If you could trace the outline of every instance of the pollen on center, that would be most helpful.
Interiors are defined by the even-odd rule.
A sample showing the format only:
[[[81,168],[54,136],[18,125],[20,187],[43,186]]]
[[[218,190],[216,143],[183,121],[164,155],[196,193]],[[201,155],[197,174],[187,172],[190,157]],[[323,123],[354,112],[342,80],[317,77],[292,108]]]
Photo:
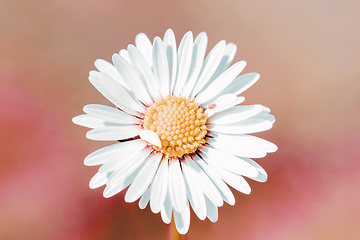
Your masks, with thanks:
[[[203,108],[199,107],[193,97],[192,99],[180,96],[169,95],[164,98],[159,99],[147,109],[144,118],[144,122],[143,124],[144,130],[150,130],[156,133],[159,137],[162,144],[162,149],[149,143],[155,150],[160,151],[169,157],[176,157],[180,158],[185,154],[190,154],[195,152],[201,144],[205,143],[205,136],[207,132],[207,128],[205,124],[207,120],[207,116],[204,112]]]

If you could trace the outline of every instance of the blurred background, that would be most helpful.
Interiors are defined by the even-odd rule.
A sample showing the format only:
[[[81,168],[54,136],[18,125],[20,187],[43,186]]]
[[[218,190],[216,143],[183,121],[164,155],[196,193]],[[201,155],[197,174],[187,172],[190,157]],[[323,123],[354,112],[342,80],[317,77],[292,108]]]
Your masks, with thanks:
[[[73,124],[71,118],[82,113],[82,106],[92,103],[111,105],[88,81],[88,71],[95,69],[93,63],[98,57],[110,61],[112,54],[133,43],[137,33],[144,32],[152,39],[156,36],[162,37],[168,27],[174,29],[178,44],[183,35],[190,30],[196,35],[205,30],[209,36],[208,52],[219,40],[236,43],[238,50],[234,61],[245,60],[249,63],[243,72],[259,72],[262,78],[242,95],[246,97],[245,105],[259,103],[269,107],[277,119],[273,129],[256,135],[276,143],[280,150],[258,161],[270,175],[267,183],[250,182],[252,193],[248,196],[234,191],[236,206],[225,205],[219,209],[219,220],[215,224],[207,220],[201,221],[192,213],[188,239],[274,239],[278,240],[299,239],[360,239],[360,193],[359,189],[360,121],[360,62],[359,1],[321,0],[268,1],[232,0],[151,0],[103,0],[74,0],[70,1],[50,0],[27,1],[15,0],[0,0],[0,219],[0,239],[9,240],[60,240],[167,239],[168,226],[162,222],[160,215],[153,214],[150,209],[140,210],[137,203],[126,204],[123,192],[107,200],[102,197],[103,188],[90,190],[87,183],[97,171],[97,167],[85,167],[82,160],[90,153],[110,143],[87,140],[85,136],[87,129]]]

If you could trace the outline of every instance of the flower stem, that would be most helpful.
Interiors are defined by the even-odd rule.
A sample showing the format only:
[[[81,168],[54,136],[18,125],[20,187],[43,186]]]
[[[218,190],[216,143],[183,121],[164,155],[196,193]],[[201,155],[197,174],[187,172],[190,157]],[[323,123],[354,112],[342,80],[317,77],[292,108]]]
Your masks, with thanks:
[[[186,235],[182,235],[179,233],[178,232],[176,228],[174,218],[172,218],[172,220],[170,224],[169,225],[169,240],[185,240],[187,239]]]

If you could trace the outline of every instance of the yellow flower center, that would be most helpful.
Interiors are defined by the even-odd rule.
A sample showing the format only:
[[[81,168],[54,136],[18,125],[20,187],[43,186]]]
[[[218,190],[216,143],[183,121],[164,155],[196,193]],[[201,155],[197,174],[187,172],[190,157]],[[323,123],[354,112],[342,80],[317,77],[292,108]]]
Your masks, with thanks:
[[[163,146],[160,148],[149,143],[155,150],[160,151],[170,157],[176,157],[180,158],[185,154],[190,154],[195,152],[201,144],[206,143],[204,138],[207,132],[207,128],[205,124],[207,120],[207,116],[204,112],[203,108],[199,107],[194,98],[190,99],[185,97],[168,95],[164,98],[159,99],[146,110],[143,126],[145,130],[150,130],[156,133],[160,139]]]

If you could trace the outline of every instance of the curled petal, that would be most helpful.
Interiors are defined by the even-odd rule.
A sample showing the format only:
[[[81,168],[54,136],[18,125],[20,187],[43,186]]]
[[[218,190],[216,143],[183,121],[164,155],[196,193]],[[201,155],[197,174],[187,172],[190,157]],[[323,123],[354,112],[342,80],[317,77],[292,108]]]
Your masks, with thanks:
[[[144,130],[140,132],[140,138],[160,148],[162,147],[161,141],[157,134],[154,132],[150,130]]]

